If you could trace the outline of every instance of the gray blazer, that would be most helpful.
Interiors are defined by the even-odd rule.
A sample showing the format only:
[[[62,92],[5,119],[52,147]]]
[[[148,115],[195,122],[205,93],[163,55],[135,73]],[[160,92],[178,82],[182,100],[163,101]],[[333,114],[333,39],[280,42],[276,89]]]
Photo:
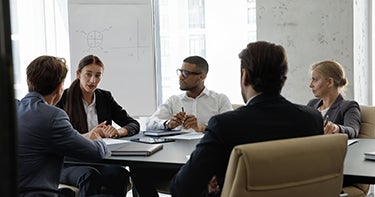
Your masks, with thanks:
[[[354,138],[358,137],[359,132],[360,128],[360,122],[361,118],[359,104],[355,101],[344,100],[341,94],[340,94],[332,105],[328,110],[325,116],[328,116],[328,120],[338,125],[340,129],[340,133],[346,133],[349,138]],[[323,104],[322,100],[317,98],[309,101],[307,105],[317,109]]]
[[[57,190],[60,174],[64,159],[64,156],[68,156],[88,160],[99,160],[111,154],[103,140],[91,140],[87,139],[80,134],[71,126],[67,114],[62,110],[46,103],[42,95],[36,92],[30,92],[20,101],[16,100],[17,108],[17,118],[18,130],[17,134],[18,141],[17,145],[18,163],[18,180],[20,189],[33,188],[48,189]]]

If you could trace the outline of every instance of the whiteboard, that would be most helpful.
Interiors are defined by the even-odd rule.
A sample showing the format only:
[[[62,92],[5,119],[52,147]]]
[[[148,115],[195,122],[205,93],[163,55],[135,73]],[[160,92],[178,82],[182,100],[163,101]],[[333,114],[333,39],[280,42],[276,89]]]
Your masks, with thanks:
[[[71,70],[72,81],[76,78],[75,73],[77,69],[79,61],[85,56],[89,54],[97,55],[104,62],[104,74],[99,88],[111,91],[114,99],[133,116],[151,115],[157,108],[156,99],[155,66],[153,20],[153,8],[150,0],[139,0],[135,1],[125,0],[118,1],[112,0],[105,1],[93,0],[68,0],[69,25]]]

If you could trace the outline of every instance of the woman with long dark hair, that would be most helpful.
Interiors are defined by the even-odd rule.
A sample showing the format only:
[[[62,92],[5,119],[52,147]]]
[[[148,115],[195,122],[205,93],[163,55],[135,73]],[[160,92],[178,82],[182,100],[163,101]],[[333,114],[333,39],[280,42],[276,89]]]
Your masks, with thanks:
[[[110,92],[97,88],[103,76],[104,68],[103,62],[96,56],[92,55],[88,55],[81,60],[76,71],[76,78],[68,89],[64,91],[62,98],[57,106],[65,110],[67,113],[74,128],[83,134],[88,132],[97,127],[102,127],[100,135],[104,138],[116,138],[133,135],[138,133],[140,128],[139,123],[128,114],[114,99]],[[60,182],[63,183],[76,186],[82,190],[80,196],[88,195],[98,193],[105,193],[117,196],[122,196],[126,195],[127,190],[127,185],[129,181],[129,173],[123,166],[110,165],[80,166],[69,164],[65,164],[64,168],[61,175]],[[121,127],[116,129],[112,124],[114,122]]]

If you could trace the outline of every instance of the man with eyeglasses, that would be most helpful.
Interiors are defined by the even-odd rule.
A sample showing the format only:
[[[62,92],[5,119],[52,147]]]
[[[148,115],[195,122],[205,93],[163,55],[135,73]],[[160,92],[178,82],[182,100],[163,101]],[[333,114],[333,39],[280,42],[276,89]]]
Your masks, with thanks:
[[[147,129],[174,129],[179,126],[183,129],[192,129],[197,132],[204,132],[207,124],[211,116],[232,110],[231,104],[227,96],[207,89],[204,84],[208,71],[208,64],[206,60],[199,56],[191,56],[184,59],[181,68],[176,70],[179,77],[179,81],[180,89],[187,92],[180,95],[172,95],[164,104],[160,105],[156,112],[154,113],[146,124]]]
[[[180,89],[187,92],[180,95],[172,95],[164,104],[160,105],[156,112],[154,113],[146,124],[147,129],[174,129],[178,127],[182,129],[191,129],[197,132],[204,132],[209,119],[214,115],[232,110],[231,104],[227,96],[207,89],[204,84],[208,71],[208,63],[204,58],[197,56],[190,56],[183,60],[182,68],[176,70],[179,77],[179,81]],[[135,185],[136,189],[141,197],[150,197],[159,196],[156,187],[158,182],[163,182],[170,181],[172,177],[176,174],[175,170],[136,167],[131,167],[130,169],[132,180]]]

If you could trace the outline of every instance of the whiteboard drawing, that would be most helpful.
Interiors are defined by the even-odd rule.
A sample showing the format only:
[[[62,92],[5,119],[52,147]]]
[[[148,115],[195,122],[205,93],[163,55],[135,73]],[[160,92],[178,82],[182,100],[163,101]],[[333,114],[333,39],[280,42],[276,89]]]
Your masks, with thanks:
[[[103,32],[108,31],[112,28],[111,26],[105,29],[100,31],[96,30],[95,30],[88,32],[88,33],[83,30],[77,30],[76,32],[82,33],[85,37],[87,42],[87,47],[89,48],[85,51],[87,52],[90,52],[90,49],[98,48],[102,50],[103,50],[104,54],[105,53],[109,52],[105,50],[104,51],[101,45],[103,42],[103,36],[104,38]]]
[[[71,71],[75,71],[81,58],[89,54],[93,54],[99,56],[105,65],[105,76],[101,82],[100,88],[112,91],[120,105],[124,107],[131,115],[148,115],[153,113],[156,108],[156,91],[154,65],[154,33],[151,1],[147,0],[125,0],[117,1],[107,0],[103,1],[95,0],[68,0],[69,15],[70,49]],[[129,94],[129,92],[140,92],[139,90],[143,91],[139,94]],[[75,79],[75,72],[71,72],[71,77]]]

